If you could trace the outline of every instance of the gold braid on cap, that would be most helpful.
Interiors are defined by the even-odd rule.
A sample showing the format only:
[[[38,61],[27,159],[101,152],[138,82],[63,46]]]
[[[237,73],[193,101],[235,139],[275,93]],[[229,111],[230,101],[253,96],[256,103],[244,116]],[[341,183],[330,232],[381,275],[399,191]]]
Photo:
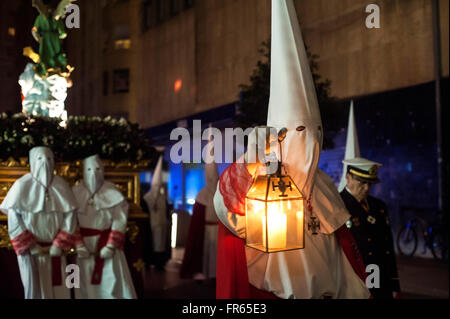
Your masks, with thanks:
[[[349,167],[348,171],[353,174],[360,177],[371,179],[376,179],[377,177],[377,169],[376,165],[375,165],[371,167],[368,173],[366,173],[353,167]]]

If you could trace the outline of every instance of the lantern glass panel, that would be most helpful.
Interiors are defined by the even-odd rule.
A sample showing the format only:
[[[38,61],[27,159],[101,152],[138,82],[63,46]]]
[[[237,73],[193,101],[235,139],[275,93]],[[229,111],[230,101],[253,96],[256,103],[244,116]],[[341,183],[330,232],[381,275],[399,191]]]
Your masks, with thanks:
[[[273,252],[291,250],[304,248],[304,230],[303,199],[300,192],[289,176],[258,176],[249,191],[246,198],[246,245],[253,248],[266,252]]]
[[[266,206],[264,201],[253,199],[247,199],[246,202],[247,213],[246,214],[246,244],[251,247],[258,248],[256,249],[264,250],[262,242],[263,236],[262,232],[265,225],[265,208]]]

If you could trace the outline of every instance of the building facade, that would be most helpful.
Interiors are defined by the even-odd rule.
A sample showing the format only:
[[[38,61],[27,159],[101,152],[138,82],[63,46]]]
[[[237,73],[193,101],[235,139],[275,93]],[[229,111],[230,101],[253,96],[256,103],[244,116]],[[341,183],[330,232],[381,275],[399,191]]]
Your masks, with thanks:
[[[66,103],[69,114],[124,116],[145,128],[158,144],[170,145],[169,132],[177,126],[191,127],[193,119],[202,119],[206,126],[210,121],[221,127],[232,126],[241,84],[247,84],[258,61],[264,59],[259,50],[263,41],[270,40],[271,0],[77,0],[81,13],[81,28],[70,30],[65,44],[69,62],[76,67],[72,75],[73,84]],[[309,51],[318,55],[319,75],[331,81],[331,95],[342,101],[355,100],[355,111],[361,132],[362,155],[384,162],[386,171],[404,170],[406,181],[399,186],[387,175],[385,189],[377,193],[398,206],[400,198],[389,189],[409,185],[427,185],[424,197],[434,198],[429,205],[435,207],[438,182],[435,99],[433,88],[436,78],[442,79],[442,101],[448,100],[449,52],[449,0],[294,0],[303,36]],[[1,1],[1,20],[0,81],[5,84],[0,87],[2,99],[10,99],[0,108],[19,110],[17,78],[24,68],[25,60],[20,58],[22,43],[15,40],[22,33],[32,41],[29,31],[33,21],[33,10],[30,6],[31,21],[21,21],[28,15],[16,16],[16,20],[11,21],[13,5]],[[339,175],[340,161],[343,156],[341,137],[336,134],[336,149],[323,155],[321,165],[332,176]],[[189,172],[202,166],[182,166],[172,170],[182,177],[170,182],[180,195],[181,206],[192,196],[186,188]],[[379,9],[380,28],[367,28],[366,19],[374,12],[365,12],[369,4],[376,4]],[[438,3],[438,14],[433,16],[433,3]],[[7,32],[16,24],[15,37]],[[447,112],[447,105],[442,102],[442,112]],[[403,157],[397,149],[406,149]],[[403,196],[405,203],[413,197]],[[426,205],[421,199],[415,205]],[[390,155],[385,151],[393,147]],[[343,114],[343,124],[348,114]],[[14,60],[14,68],[8,62]],[[405,189],[397,192],[410,192]]]
[[[101,85],[101,109],[105,113],[128,113],[131,120],[137,121],[144,127],[152,127],[238,101],[239,84],[247,83],[252,72],[261,56],[258,51],[262,42],[270,39],[270,0],[213,1],[203,0],[132,0],[118,1],[95,1],[95,4],[80,2],[80,7],[86,6],[86,26],[78,31],[86,42],[89,37],[96,39],[88,43],[82,53],[96,58],[102,66],[102,70],[93,70]],[[319,70],[321,77],[331,80],[331,95],[342,100],[426,83],[434,80],[433,26],[432,1],[422,0],[378,1],[380,17],[380,29],[366,27],[366,19],[371,12],[366,12],[367,1],[296,0],[295,2],[305,42],[310,52],[318,55]],[[441,76],[448,77],[448,0],[439,0]],[[129,93],[114,89],[114,83],[123,79],[126,83],[127,71],[120,75],[120,70],[128,70]],[[91,72],[92,68],[79,65],[80,72]],[[89,89],[85,89],[84,95],[93,96]],[[77,37],[71,37],[74,43],[80,44]],[[97,46],[99,34],[102,38],[101,45]],[[95,29],[101,20],[101,30]]]

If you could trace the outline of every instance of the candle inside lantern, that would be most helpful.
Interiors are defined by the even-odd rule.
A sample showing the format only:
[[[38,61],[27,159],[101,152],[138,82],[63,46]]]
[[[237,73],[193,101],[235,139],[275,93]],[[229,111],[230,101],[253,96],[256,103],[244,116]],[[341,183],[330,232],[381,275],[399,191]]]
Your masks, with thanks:
[[[268,245],[269,250],[276,249],[282,249],[286,248],[287,217],[282,208],[282,203],[280,202],[278,203],[273,203],[268,205],[267,219],[268,231]],[[267,244],[266,239],[266,225],[265,216],[262,216],[263,228],[263,244],[266,249]]]
[[[304,241],[304,231],[303,233],[304,225],[304,216],[303,211],[299,211],[296,213],[297,221],[297,231],[299,240],[302,244]]]

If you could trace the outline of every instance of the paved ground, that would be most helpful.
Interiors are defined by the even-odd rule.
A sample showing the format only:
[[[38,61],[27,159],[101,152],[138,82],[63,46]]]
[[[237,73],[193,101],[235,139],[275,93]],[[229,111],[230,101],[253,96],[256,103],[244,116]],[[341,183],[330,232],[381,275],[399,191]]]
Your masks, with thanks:
[[[159,271],[154,268],[147,269],[144,275],[145,281],[145,298],[158,299],[215,299],[215,281],[213,280],[198,282],[194,280],[182,279],[179,276],[179,270],[181,265],[184,252],[184,249],[173,249],[172,254],[172,259],[167,264],[164,271]]]
[[[445,299],[449,298],[449,269],[447,264],[443,264],[428,258],[413,258],[397,257],[400,280],[404,299]],[[158,271],[152,267],[144,273],[145,282],[145,298],[158,299],[215,299],[215,281],[211,280],[203,282],[199,282],[179,278],[179,270],[184,252],[182,248],[173,250],[173,257],[166,266],[165,271]]]
[[[436,261],[430,258],[420,258],[402,257],[398,256],[397,259],[401,288],[404,294],[404,298],[424,298],[428,299],[433,298],[445,299],[449,298],[449,271],[448,264],[444,264]]]

